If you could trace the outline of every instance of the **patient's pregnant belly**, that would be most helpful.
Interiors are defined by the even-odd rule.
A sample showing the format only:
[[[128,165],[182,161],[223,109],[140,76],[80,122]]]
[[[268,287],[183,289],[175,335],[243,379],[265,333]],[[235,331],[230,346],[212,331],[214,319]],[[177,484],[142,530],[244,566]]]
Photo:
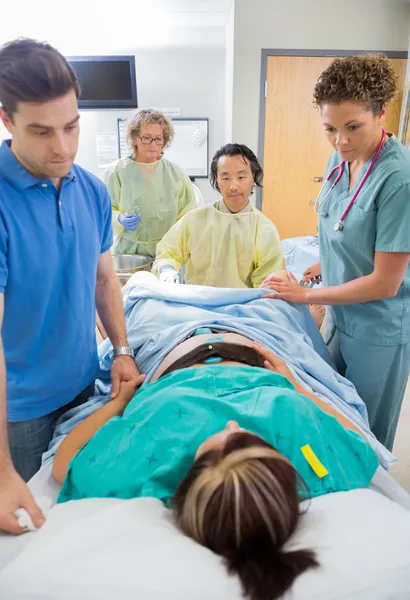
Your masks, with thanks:
[[[157,380],[166,369],[177,360],[196,348],[197,347],[206,343],[219,342],[228,342],[250,346],[251,346],[252,342],[250,339],[240,334],[228,332],[224,333],[218,333],[202,334],[191,337],[182,342],[171,351],[160,364],[150,381],[152,382]],[[222,361],[225,363],[229,362],[229,364],[242,364],[229,361]]]

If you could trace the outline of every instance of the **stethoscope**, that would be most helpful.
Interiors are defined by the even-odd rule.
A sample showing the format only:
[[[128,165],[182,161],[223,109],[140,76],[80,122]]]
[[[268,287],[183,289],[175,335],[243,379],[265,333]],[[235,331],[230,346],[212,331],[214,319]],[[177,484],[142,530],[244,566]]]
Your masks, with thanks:
[[[319,212],[319,210],[329,195],[334,189],[341,179],[343,175],[345,167],[345,161],[342,161],[340,164],[333,168],[327,177],[314,204],[314,210],[319,216],[328,217],[328,213],[324,212]],[[338,221],[333,228],[335,232],[342,231],[344,227],[343,223],[357,198],[363,186],[370,174],[380,154],[386,136],[386,132],[382,127],[382,137],[376,152],[357,189],[348,205]],[[321,201],[320,199],[325,187],[337,171],[339,173],[330,188]]]

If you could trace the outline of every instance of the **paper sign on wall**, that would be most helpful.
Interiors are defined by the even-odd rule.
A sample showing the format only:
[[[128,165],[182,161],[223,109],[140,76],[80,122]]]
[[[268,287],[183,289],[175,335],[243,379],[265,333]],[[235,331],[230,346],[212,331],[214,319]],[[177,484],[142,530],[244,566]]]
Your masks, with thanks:
[[[102,169],[105,168],[119,158],[118,153],[118,142],[116,134],[108,133],[98,133],[96,138],[97,146],[98,168]]]

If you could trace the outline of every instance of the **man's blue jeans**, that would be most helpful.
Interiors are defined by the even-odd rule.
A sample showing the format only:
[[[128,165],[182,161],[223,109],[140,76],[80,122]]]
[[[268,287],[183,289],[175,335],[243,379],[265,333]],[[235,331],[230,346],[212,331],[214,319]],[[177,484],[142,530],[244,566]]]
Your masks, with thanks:
[[[70,409],[80,405],[87,401],[94,393],[94,382],[93,382],[70,403],[47,415],[29,420],[18,422],[12,422],[8,423],[8,432],[10,449],[12,460],[17,471],[26,482],[40,469],[42,454],[47,450],[53,435],[55,423],[60,416]]]

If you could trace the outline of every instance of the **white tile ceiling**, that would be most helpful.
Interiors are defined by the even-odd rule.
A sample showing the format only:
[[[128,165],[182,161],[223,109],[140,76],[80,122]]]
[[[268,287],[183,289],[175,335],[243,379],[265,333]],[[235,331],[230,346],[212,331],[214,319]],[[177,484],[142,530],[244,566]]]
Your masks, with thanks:
[[[187,22],[191,21],[192,24],[197,25],[201,17],[207,17],[210,22],[214,18],[214,25],[225,24],[233,0],[150,0],[153,6],[157,5],[159,9],[169,14],[175,15],[179,15],[184,18]]]
[[[233,0],[71,0],[64,6],[64,17],[56,11],[55,0],[37,0],[33,2],[22,0],[24,9],[16,20],[14,3],[6,3],[1,12],[1,22],[8,25],[0,28],[0,45],[13,38],[24,36],[48,41],[56,46],[65,54],[88,54],[125,52],[129,49],[140,47],[207,45],[220,45],[224,40],[224,30]],[[200,40],[193,30],[197,27],[204,28]]]

